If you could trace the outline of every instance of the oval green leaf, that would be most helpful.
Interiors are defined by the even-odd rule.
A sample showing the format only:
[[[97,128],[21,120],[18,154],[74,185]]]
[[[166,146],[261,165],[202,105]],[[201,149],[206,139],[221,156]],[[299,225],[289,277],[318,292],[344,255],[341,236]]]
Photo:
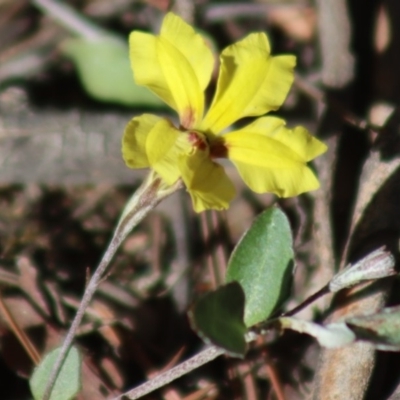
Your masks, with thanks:
[[[65,56],[69,57],[74,63],[76,67],[81,81],[85,89],[89,95],[98,100],[108,102],[112,102],[128,106],[133,106],[135,105],[157,107],[164,106],[163,102],[146,88],[135,84],[129,60],[129,50],[124,41],[113,38],[105,37],[96,41],[90,40],[83,38],[69,39],[62,44],[61,50]]]
[[[272,207],[259,215],[255,220],[250,228],[243,236],[234,250],[229,261],[226,276],[226,282],[235,281],[240,283],[245,293],[246,300],[244,322],[249,327],[266,320],[282,303],[286,298],[289,292],[293,272],[294,258],[291,229],[286,215],[277,207]]]
[[[243,290],[237,282],[232,283],[219,287],[218,289],[205,295],[194,305],[189,313],[189,318],[192,327],[206,343],[210,343],[222,348],[233,357],[243,357],[247,347],[245,339],[246,327],[243,321],[245,298]]]
[[[75,398],[81,387],[81,363],[78,351],[74,346],[69,351],[52,390],[50,400],[69,400]],[[31,391],[35,400],[39,400],[43,398],[44,392],[46,388],[47,382],[53,366],[59,354],[60,348],[57,348],[45,356],[41,363],[36,367],[29,382]]]

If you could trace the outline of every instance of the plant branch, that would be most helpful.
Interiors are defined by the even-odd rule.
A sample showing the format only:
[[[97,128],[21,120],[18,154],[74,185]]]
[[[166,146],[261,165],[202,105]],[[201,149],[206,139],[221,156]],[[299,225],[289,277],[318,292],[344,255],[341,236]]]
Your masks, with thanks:
[[[330,293],[329,284],[328,284],[310,296],[305,300],[297,306],[291,310],[288,311],[280,315],[282,316],[279,317],[284,317],[291,316],[297,313],[306,307],[314,302],[321,297],[329,293]]]
[[[23,329],[18,325],[3,299],[1,292],[0,295],[0,314],[1,314],[11,330],[17,338],[20,343],[34,364],[38,365],[41,359],[40,355],[38,351]]]
[[[161,178],[157,176],[154,172],[151,172],[143,183],[128,202],[124,210],[116,228],[113,236],[100,262],[86,288],[78,310],[61,347],[59,355],[53,367],[48,379],[44,395],[42,400],[49,400],[51,392],[60,370],[88,306],[99,284],[100,284],[106,270],[112,259],[122,242],[135,226],[162,200],[183,186],[180,180],[175,184],[166,187]]]
[[[85,18],[68,5],[58,1],[52,0],[32,0],[32,3],[44,13],[52,18],[72,33],[84,38],[91,40],[96,40],[109,35],[106,31],[100,28]]]
[[[137,387],[113,399],[114,400],[122,400],[125,396],[131,400],[137,399],[163,386],[205,364],[213,360],[226,352],[223,349],[215,346],[210,346],[201,352],[171,369],[161,374]]]

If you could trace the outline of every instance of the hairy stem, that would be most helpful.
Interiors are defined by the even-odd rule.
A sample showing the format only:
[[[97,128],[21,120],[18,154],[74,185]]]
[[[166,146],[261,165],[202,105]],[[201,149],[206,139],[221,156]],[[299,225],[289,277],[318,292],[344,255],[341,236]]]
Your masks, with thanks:
[[[126,397],[131,400],[135,400],[161,387],[205,364],[225,353],[224,349],[214,346],[210,346],[201,352],[171,369],[161,374],[137,387],[113,399],[114,400],[121,400]]]
[[[172,186],[166,186],[160,177],[156,176],[152,171],[147,178],[128,202],[124,210],[116,228],[113,236],[100,262],[86,288],[78,310],[61,347],[59,355],[53,367],[48,379],[44,395],[42,400],[48,400],[58,375],[61,369],[86,310],[98,286],[102,279],[107,268],[116,252],[123,241],[135,226],[162,200],[183,186],[180,180]]]

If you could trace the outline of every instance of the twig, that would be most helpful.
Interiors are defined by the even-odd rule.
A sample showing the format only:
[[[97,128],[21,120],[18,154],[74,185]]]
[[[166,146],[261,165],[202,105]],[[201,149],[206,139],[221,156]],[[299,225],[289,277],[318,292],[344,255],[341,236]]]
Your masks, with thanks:
[[[85,290],[81,303],[64,341],[60,349],[59,355],[55,363],[49,376],[43,398],[43,400],[48,400],[55,382],[77,331],[87,308],[98,286],[101,282],[105,272],[112,259],[122,242],[135,226],[162,200],[183,186],[180,180],[174,185],[163,189],[163,182],[161,178],[156,177],[154,173],[150,173],[148,177],[128,202],[127,206],[123,212],[119,222],[109,245],[105,252],[101,261],[89,282]]]
[[[322,64],[322,80],[325,86],[337,89],[345,87],[354,77],[354,56],[350,53],[351,32],[349,15],[347,8],[346,0],[318,0],[317,4],[319,28],[319,36],[321,48]]]
[[[267,355],[267,359],[265,365],[267,375],[268,374],[271,384],[272,387],[275,393],[277,400],[285,400],[284,392],[283,390],[282,383],[279,378],[277,371],[273,364],[273,362]]]
[[[340,290],[355,286],[362,283],[388,277],[397,274],[395,267],[395,260],[392,254],[383,246],[369,253],[357,262],[349,264],[332,278],[329,283],[319,290],[293,309],[281,315],[283,317],[292,316],[321,297],[326,294],[339,292]]]
[[[329,286],[329,284],[328,284],[310,296],[304,301],[294,308],[282,314],[281,317],[291,316],[297,313],[306,307],[314,302],[318,299],[326,294],[330,293]]]
[[[161,374],[139,386],[113,399],[114,400],[120,400],[125,397],[129,398],[131,400],[137,399],[161,387],[205,364],[211,361],[224,353],[224,350],[215,346],[211,346],[196,355],[173,368]]]
[[[226,351],[216,346],[210,346],[207,349],[188,360],[165,372],[137,387],[111,400],[120,400],[124,397],[134,400],[139,398],[165,385],[214,359]],[[360,266],[366,269],[371,269],[375,270],[374,262],[382,265],[382,255],[383,249],[380,249],[368,255],[353,265],[349,265],[349,268],[354,268],[359,270]],[[281,315],[280,317],[293,315],[313,302],[320,297],[331,292],[329,283],[321,289],[309,297],[299,305],[293,309]],[[250,342],[255,340],[259,334],[263,335],[263,329],[273,326],[280,318],[266,321],[266,323],[258,326],[256,331],[251,331],[247,333],[246,341]],[[276,374],[274,370],[270,366],[269,370],[270,376],[274,383],[274,388],[279,399],[284,399],[283,392]],[[384,257],[390,257],[392,263],[395,263],[390,254],[386,252]]]
[[[354,114],[348,111],[344,105],[331,96],[327,96],[323,91],[309,83],[308,81],[297,74],[295,74],[295,86],[301,91],[318,102],[324,103],[330,106],[332,110],[340,116],[345,122],[354,127],[361,130],[370,129],[375,130],[379,130],[379,128],[372,125],[365,119],[359,118]]]
[[[223,222],[219,219],[220,213],[213,211],[207,213],[203,213],[200,218],[202,238],[206,251],[206,265],[210,276],[212,288],[214,289],[223,284],[223,279],[224,271],[222,271],[227,263],[227,258],[224,251],[223,235],[221,226]]]
[[[45,14],[51,17],[71,32],[81,37],[91,40],[97,40],[105,36],[111,35],[107,31],[100,28],[85,18],[68,5],[55,0],[32,0],[32,3],[37,7]]]
[[[0,283],[3,283],[11,286],[18,287],[19,285],[19,275],[18,275],[15,273],[10,272],[1,267],[0,268]]]
[[[204,15],[207,22],[211,22],[213,23],[230,20],[237,18],[251,17],[254,18],[265,18],[266,13],[272,9],[281,9],[294,7],[290,4],[282,4],[282,2],[263,2],[260,4],[255,3],[243,2],[236,4],[227,2],[226,4],[210,3],[210,5],[206,7]],[[295,4],[298,7],[306,7],[309,5],[305,2]]]
[[[12,315],[4,301],[0,292],[0,312],[3,316],[9,327],[12,331],[31,359],[35,365],[39,364],[41,358],[39,353],[31,341],[23,330],[19,326]]]

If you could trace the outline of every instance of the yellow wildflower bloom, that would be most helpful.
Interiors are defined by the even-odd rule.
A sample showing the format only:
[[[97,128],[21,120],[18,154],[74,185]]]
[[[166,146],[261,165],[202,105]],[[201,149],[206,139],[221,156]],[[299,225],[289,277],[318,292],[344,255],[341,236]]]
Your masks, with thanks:
[[[128,167],[135,168],[150,167],[158,173],[167,184],[172,184],[181,178],[192,198],[194,209],[198,212],[208,209],[226,209],[235,194],[235,189],[223,168],[216,160],[220,158],[227,158],[233,162],[246,184],[256,193],[271,192],[282,197],[289,197],[318,188],[320,183],[306,163],[326,151],[326,146],[311,136],[304,127],[286,128],[284,120],[274,117],[261,117],[243,128],[221,135],[224,129],[243,117],[260,116],[281,106],[285,99],[293,82],[295,61],[295,56],[271,56],[268,38],[264,33],[253,33],[222,51],[216,93],[208,111],[204,117],[205,90],[209,83],[214,65],[213,55],[203,38],[189,25],[176,15],[168,13],[164,19],[159,36],[134,30],[130,36],[130,57],[136,83],[148,87],[178,113],[181,126],[175,127],[168,119],[149,114],[133,118],[125,129],[122,148],[123,157]]]

